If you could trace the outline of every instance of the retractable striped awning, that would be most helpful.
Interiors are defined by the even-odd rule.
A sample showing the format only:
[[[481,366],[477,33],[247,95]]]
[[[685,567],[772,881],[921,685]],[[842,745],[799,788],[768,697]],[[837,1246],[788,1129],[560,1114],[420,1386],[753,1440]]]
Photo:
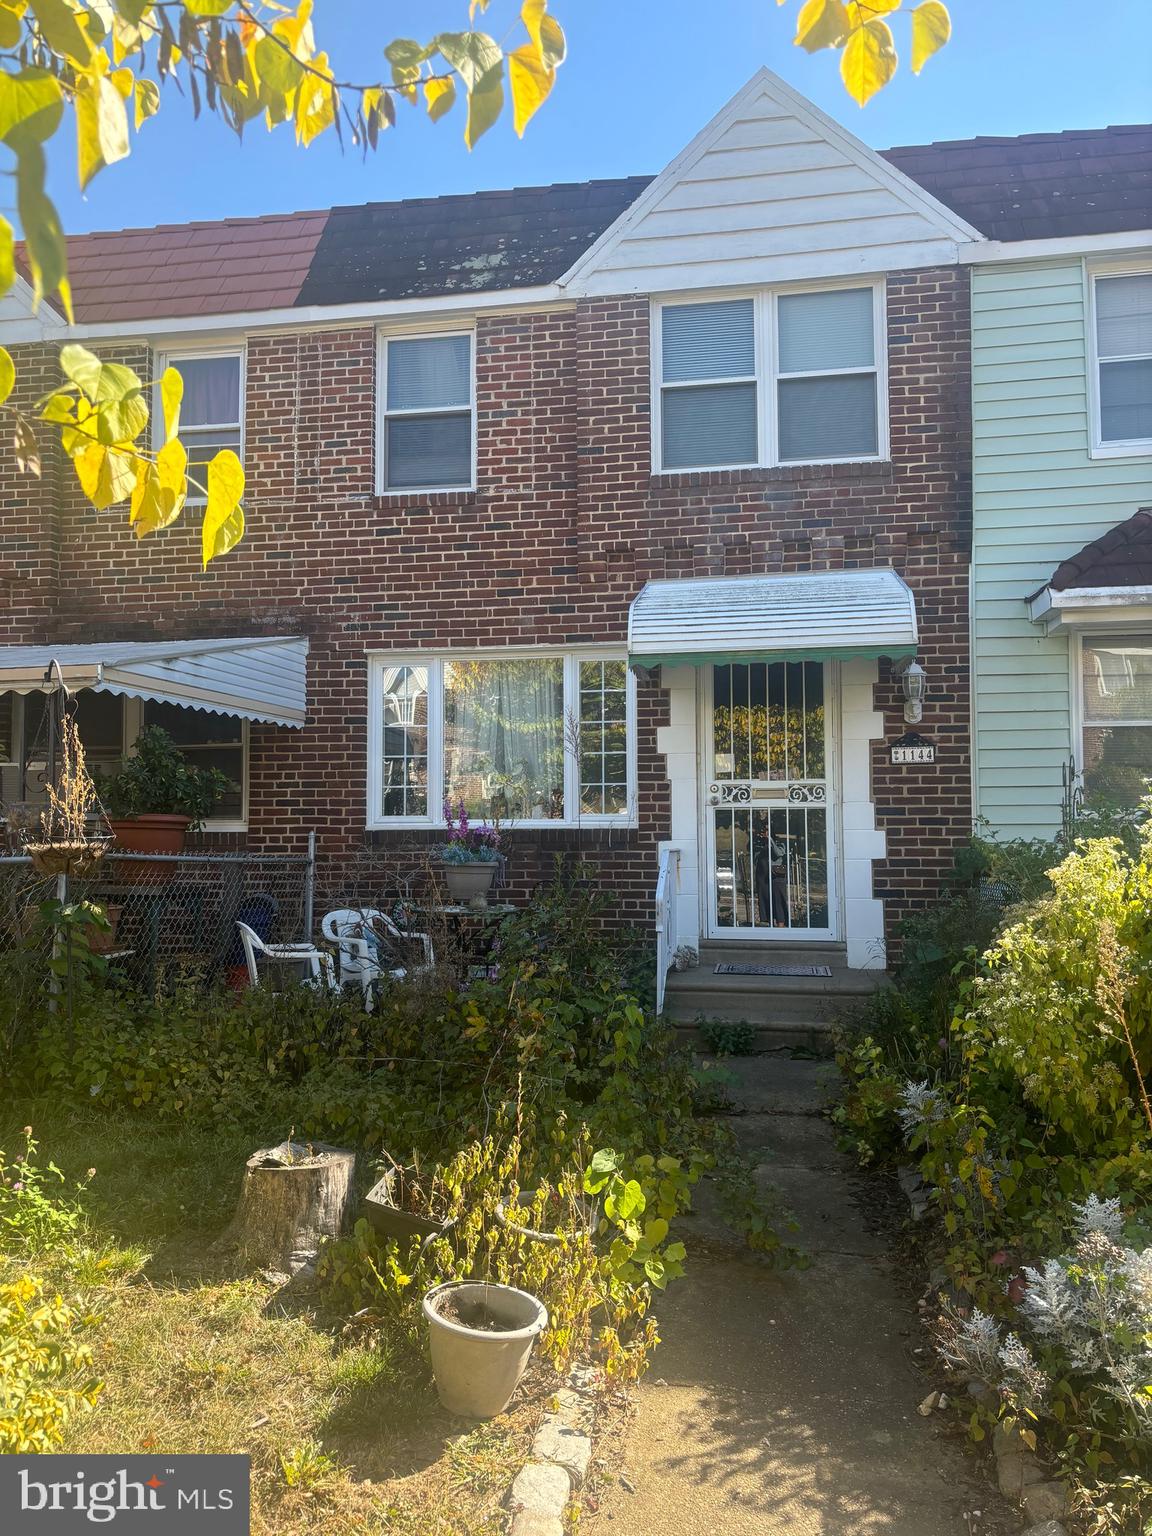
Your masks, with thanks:
[[[259,722],[298,727],[305,723],[307,638],[295,636],[148,642],[113,641],[97,644],[0,647],[0,692],[32,693],[52,686],[47,676],[52,662],[57,662],[64,685],[73,690],[86,689],[163,702]]]
[[[884,656],[896,659],[914,655],[918,638],[914,598],[909,588],[893,569],[650,581],[630,605],[628,647],[630,664],[637,666],[729,664],[757,660],[823,660]]]

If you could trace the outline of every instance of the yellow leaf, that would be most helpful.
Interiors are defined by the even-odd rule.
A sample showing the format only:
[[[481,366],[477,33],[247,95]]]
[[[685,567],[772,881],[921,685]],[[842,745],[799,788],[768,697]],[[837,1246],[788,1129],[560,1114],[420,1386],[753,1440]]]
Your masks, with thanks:
[[[131,68],[123,67],[112,71],[109,77],[123,99],[127,101],[133,94],[136,78]]]
[[[24,235],[25,249],[33,279],[34,304],[38,305],[44,295],[58,294],[66,317],[70,323],[73,318],[70,287],[67,277],[67,247],[57,211],[45,191],[46,162],[40,145],[21,136],[15,141],[17,156],[16,176],[17,190],[17,208]]]
[[[237,455],[230,449],[220,450],[208,464],[207,479],[207,504],[205,508],[202,531],[202,551],[204,568],[213,559],[229,551],[240,541],[244,532],[244,519],[240,504],[245,482],[243,468]]]
[[[336,101],[334,89],[331,85],[326,53],[319,53],[312,62],[314,67],[321,70],[328,78],[319,80],[314,73],[305,74],[296,93],[296,109],[295,113],[297,141],[306,146],[333,124],[335,117]]]
[[[12,285],[15,277],[14,254],[14,235],[11,223],[0,216],[0,294],[6,292]]]
[[[429,117],[433,121],[439,121],[451,108],[456,100],[455,83],[451,77],[428,79],[424,85],[425,100]]]
[[[566,52],[566,43],[563,31],[558,22],[547,13],[547,0],[522,0],[521,19],[532,41],[542,66],[553,70],[563,62]]]
[[[927,60],[950,40],[951,24],[948,10],[941,0],[926,0],[911,12],[912,30],[912,57],[911,66],[914,73],[918,74]]]
[[[146,78],[140,78],[136,80],[134,88],[135,126],[137,131],[144,121],[156,114],[160,105],[160,93],[156,83]]]
[[[86,187],[98,170],[126,157],[129,152],[127,116],[123,99],[115,84],[106,76],[90,77],[76,92],[75,101],[80,179],[81,187]]]
[[[517,135],[522,136],[529,121],[547,98],[555,82],[555,70],[542,66],[538,52],[532,45],[525,45],[509,54],[509,82],[512,96],[514,124]]]
[[[7,349],[0,347],[0,404],[4,403],[11,393],[15,382],[15,367],[11,356]]]
[[[851,31],[848,12],[843,0],[807,0],[798,14],[795,44],[812,53],[824,48],[839,46]]]
[[[44,69],[29,68],[14,74],[0,71],[0,138],[14,147],[23,139],[40,142],[51,136],[59,126],[64,108],[63,93],[59,82]]]
[[[30,6],[40,33],[50,49],[59,56],[84,64],[91,58],[92,48],[86,34],[80,25],[75,12],[66,0],[30,0]]]
[[[183,394],[183,383],[182,376],[175,368],[167,367],[160,380],[160,392],[165,431],[165,444],[169,443],[178,434],[180,410]]]
[[[903,0],[845,0],[850,18],[850,26],[854,29],[858,26],[863,25],[875,15],[890,13],[900,8]]]
[[[862,107],[891,80],[897,66],[897,56],[891,31],[887,23],[881,20],[871,20],[851,33],[842,51],[841,62],[842,79],[850,95]]]

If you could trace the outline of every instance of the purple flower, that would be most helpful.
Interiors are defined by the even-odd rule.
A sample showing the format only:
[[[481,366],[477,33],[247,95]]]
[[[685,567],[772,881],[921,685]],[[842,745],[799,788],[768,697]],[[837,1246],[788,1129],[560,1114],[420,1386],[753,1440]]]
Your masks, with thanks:
[[[13,1182],[12,1187],[13,1193],[20,1193],[24,1187],[23,1181],[18,1180]]]

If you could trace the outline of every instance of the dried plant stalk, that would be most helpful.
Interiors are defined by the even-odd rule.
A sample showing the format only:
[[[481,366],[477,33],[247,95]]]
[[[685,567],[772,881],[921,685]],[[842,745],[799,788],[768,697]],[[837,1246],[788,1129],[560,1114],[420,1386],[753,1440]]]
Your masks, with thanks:
[[[96,788],[86,766],[86,758],[74,718],[65,710],[62,717],[60,736],[60,769],[56,786],[49,784],[46,789],[48,805],[43,818],[44,836],[53,844],[84,843],[97,802]]]

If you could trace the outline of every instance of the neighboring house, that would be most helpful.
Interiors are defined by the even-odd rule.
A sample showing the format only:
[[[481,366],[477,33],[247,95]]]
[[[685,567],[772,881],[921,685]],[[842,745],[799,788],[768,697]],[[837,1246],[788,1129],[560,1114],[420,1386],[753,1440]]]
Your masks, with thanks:
[[[1059,828],[1070,787],[1099,800],[1134,804],[1152,770],[1152,539],[1143,509],[1152,503],[1152,128],[1130,127],[985,141],[958,151],[958,160],[1005,184],[1004,244],[977,251],[972,272],[974,405],[973,670],[977,814],[1002,836],[1049,837]],[[968,217],[981,223],[982,209],[967,206]]]
[[[854,968],[880,968],[896,922],[932,897],[972,819],[969,738],[970,351],[968,256],[1000,228],[977,214],[1003,198],[999,166],[948,178],[959,145],[872,152],[766,71],[759,74],[660,176],[81,237],[69,241],[78,323],[0,317],[0,335],[18,348],[25,399],[43,390],[57,342],[71,334],[150,373],[169,360],[186,376],[183,435],[195,458],[227,443],[245,459],[249,532],[238,549],[200,573],[196,519],[138,544],[121,508],[95,513],[51,455],[39,484],[1,464],[0,553],[7,590],[0,674],[12,782],[34,734],[34,689],[50,654],[81,687],[81,723],[99,755],[129,744],[140,724],[158,718],[192,751],[226,764],[241,788],[217,830],[261,847],[299,848],[314,829],[332,895],[353,879],[386,888],[417,849],[437,842],[444,796],[507,822],[512,890],[548,880],[557,854],[585,856],[627,920],[650,922],[662,848],[679,854],[670,901],[680,942],[730,941],[755,958],[781,942],[810,944]],[[927,688],[918,732],[935,761],[893,762],[922,675]]]

